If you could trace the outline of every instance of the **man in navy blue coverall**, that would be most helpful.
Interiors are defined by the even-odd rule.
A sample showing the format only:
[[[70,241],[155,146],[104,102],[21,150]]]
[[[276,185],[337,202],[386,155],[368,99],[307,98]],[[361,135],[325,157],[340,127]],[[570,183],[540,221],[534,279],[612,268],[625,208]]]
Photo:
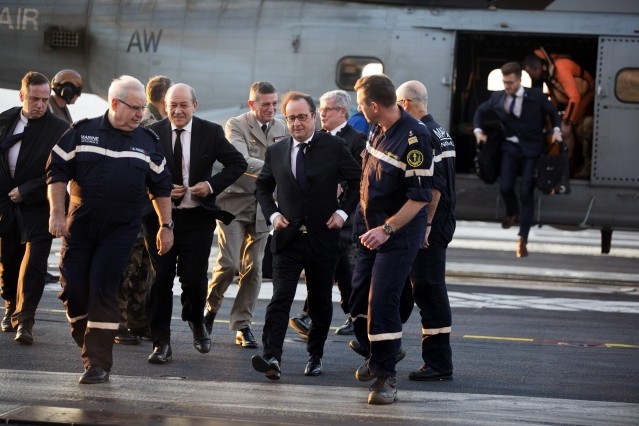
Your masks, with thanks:
[[[420,311],[422,330],[422,352],[423,366],[409,374],[409,379],[421,381],[451,380],[453,367],[450,340],[452,317],[445,279],[446,261],[446,249],[452,239],[456,226],[455,207],[456,203],[455,182],[455,162],[456,154],[454,142],[446,130],[435,121],[432,115],[428,113],[428,95],[426,87],[418,81],[410,81],[401,85],[397,90],[398,103],[412,116],[422,121],[429,131],[434,143],[434,180],[432,201],[428,206],[427,226],[425,236],[412,268],[408,285],[412,285],[412,296]]]
[[[426,204],[431,201],[431,189],[433,185],[433,144],[426,127],[396,104],[395,87],[386,75],[373,75],[359,79],[355,85],[358,106],[372,126],[363,161],[360,188],[360,203],[356,212],[354,227],[360,241],[352,283],[351,310],[355,334],[359,343],[371,353],[369,357],[356,373],[357,381],[375,380],[368,398],[369,404],[391,404],[397,399],[396,358],[401,346],[402,326],[400,315],[400,297],[418,249],[423,240],[426,223]]]
[[[161,225],[171,223],[171,178],[155,134],[139,125],[145,111],[145,93],[143,84],[131,76],[121,76],[113,81],[108,92],[109,109],[105,115],[75,123],[52,150],[47,167],[47,178],[50,207],[49,233],[57,237],[63,237],[60,263],[62,290],[59,296],[66,308],[73,338],[82,349],[81,357],[86,370],[78,382],[87,384],[100,383],[108,380],[113,361],[112,351],[120,320],[119,289],[130,254],[141,225],[142,210],[151,195]],[[171,227],[161,226],[156,236],[159,255],[167,253],[173,245],[173,232]],[[67,217],[65,213],[66,182],[70,182],[70,203]]]

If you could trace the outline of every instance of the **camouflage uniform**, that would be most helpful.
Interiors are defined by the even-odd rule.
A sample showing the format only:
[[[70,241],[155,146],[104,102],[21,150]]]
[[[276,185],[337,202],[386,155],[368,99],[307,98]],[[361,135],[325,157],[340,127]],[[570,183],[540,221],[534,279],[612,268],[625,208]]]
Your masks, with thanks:
[[[148,292],[152,283],[151,276],[150,258],[146,250],[142,230],[140,230],[131,254],[130,260],[121,285],[119,297],[121,315],[120,324],[120,328],[128,328],[136,331],[142,329],[147,331],[148,325],[146,310]]]
[[[132,329],[135,333],[148,337],[148,322],[146,311],[148,296],[152,282],[152,275],[149,256],[145,246],[143,230],[141,228],[132,251],[128,266],[123,278],[119,295],[119,302],[121,315],[119,329]],[[145,127],[162,119],[161,114],[153,104],[149,103],[141,124]],[[144,213],[150,213],[152,209],[149,203]]]

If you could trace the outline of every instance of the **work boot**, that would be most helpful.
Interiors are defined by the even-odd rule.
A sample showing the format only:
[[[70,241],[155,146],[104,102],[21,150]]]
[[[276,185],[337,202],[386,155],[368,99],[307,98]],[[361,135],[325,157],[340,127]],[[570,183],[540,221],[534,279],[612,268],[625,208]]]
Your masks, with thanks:
[[[371,386],[368,399],[368,403],[378,405],[391,404],[397,400],[397,385],[396,378],[392,376],[377,376],[375,383]]]
[[[5,307],[5,312],[1,322],[1,330],[4,332],[11,332],[15,331],[15,329],[12,324],[11,321],[11,317],[15,311],[15,306],[12,304],[5,303],[6,309]]]
[[[16,333],[15,341],[22,344],[27,345],[32,345],[34,340],[32,332],[33,325],[33,321],[26,321],[19,324]]]

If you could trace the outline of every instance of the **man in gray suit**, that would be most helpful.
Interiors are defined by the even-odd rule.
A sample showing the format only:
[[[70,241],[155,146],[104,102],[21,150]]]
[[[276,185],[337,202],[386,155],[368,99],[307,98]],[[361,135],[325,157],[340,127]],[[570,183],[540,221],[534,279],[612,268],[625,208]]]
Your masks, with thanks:
[[[217,203],[222,209],[235,214],[235,220],[227,225],[218,222],[218,246],[219,252],[212,279],[208,286],[208,291],[205,318],[205,325],[210,334],[216,314],[220,308],[225,292],[239,270],[239,289],[230,314],[229,329],[236,330],[236,344],[246,348],[255,348],[258,344],[251,331],[251,323],[262,280],[262,262],[265,248],[270,229],[254,195],[256,179],[263,167],[266,148],[284,138],[287,134],[286,124],[274,118],[278,105],[278,94],[275,86],[267,82],[256,82],[251,85],[248,103],[250,111],[239,116],[229,119],[226,125],[226,137],[244,156],[248,164],[248,169],[238,180],[217,197]]]

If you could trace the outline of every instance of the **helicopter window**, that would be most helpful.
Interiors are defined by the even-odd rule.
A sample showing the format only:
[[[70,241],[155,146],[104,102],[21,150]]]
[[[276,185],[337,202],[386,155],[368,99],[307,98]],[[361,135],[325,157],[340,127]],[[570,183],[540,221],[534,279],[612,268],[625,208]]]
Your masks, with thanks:
[[[489,91],[497,91],[504,90],[503,77],[500,67],[490,72],[487,82],[488,87],[487,87]],[[532,83],[531,79],[529,75],[526,71],[522,71],[522,85],[529,88],[532,87]],[[547,88],[544,82],[544,92],[547,93]]]
[[[615,95],[621,102],[632,103],[639,103],[639,68],[624,68],[618,72],[615,81]]]
[[[352,91],[355,84],[358,79],[363,76],[383,73],[383,64],[379,59],[372,57],[343,57],[337,62],[336,77],[336,83],[339,88],[348,91]]]

